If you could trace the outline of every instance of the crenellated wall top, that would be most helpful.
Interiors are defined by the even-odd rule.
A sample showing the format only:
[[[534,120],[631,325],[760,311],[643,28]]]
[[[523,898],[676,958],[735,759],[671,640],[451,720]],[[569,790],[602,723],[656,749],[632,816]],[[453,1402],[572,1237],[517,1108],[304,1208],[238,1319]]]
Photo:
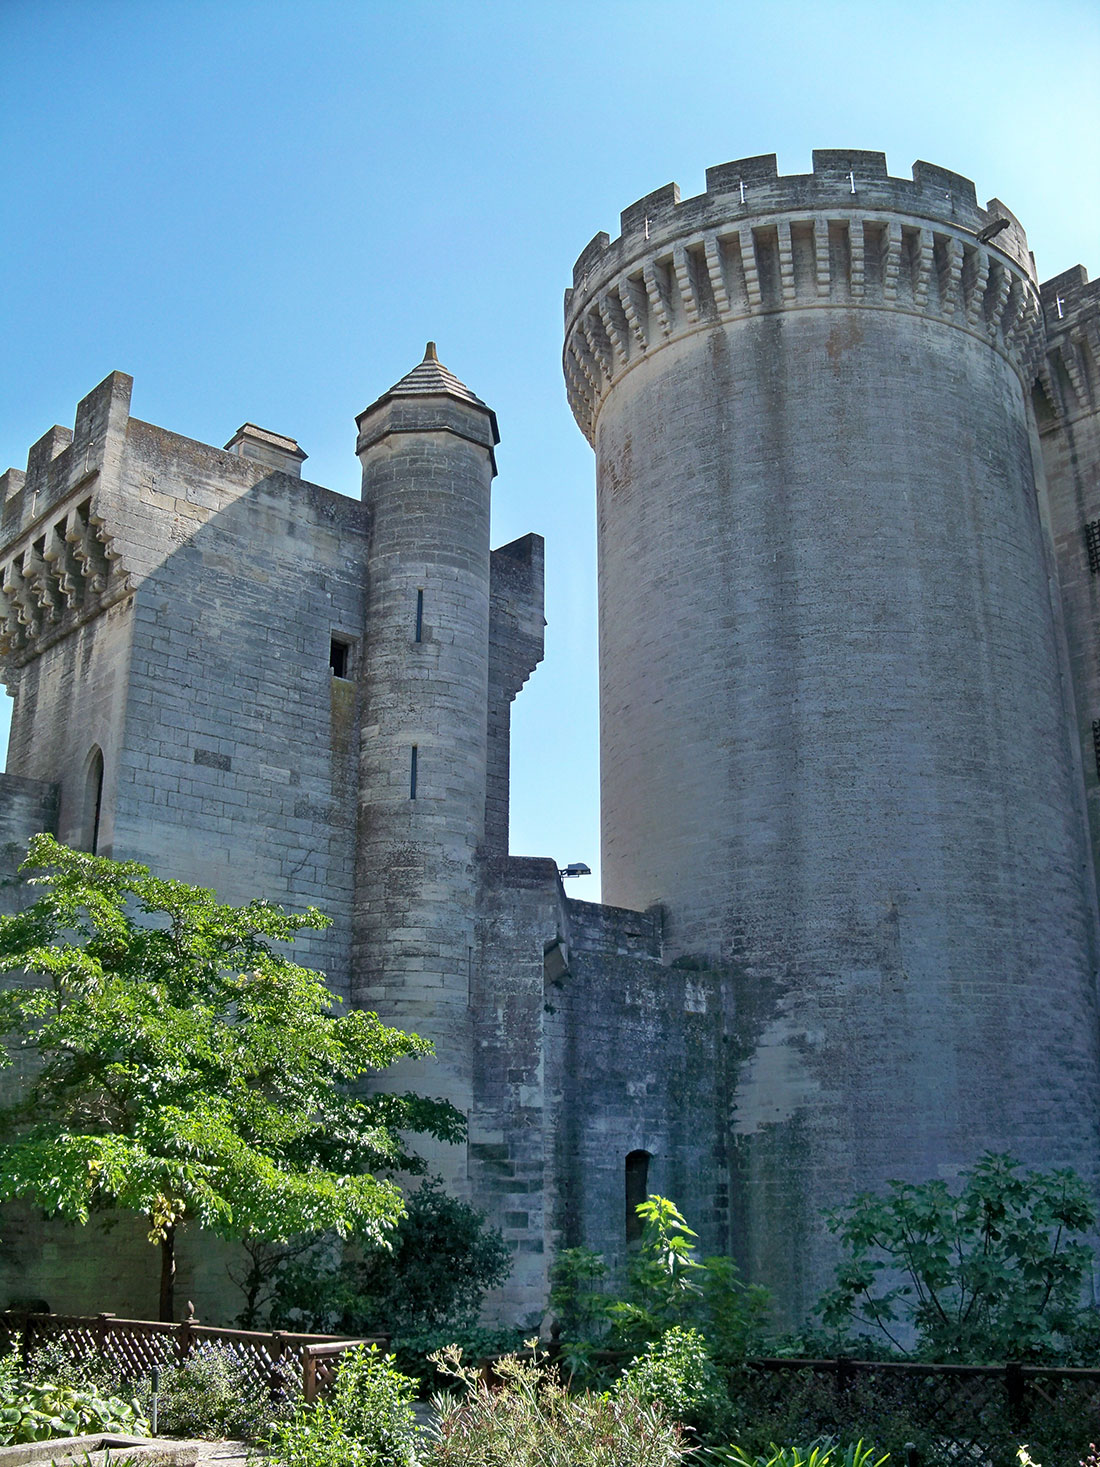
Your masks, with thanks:
[[[652,193],[623,210],[618,240],[599,233],[581,253],[565,296],[566,336],[564,363],[571,407],[591,442],[602,397],[626,370],[670,340],[727,320],[776,311],[835,305],[884,308],[930,315],[978,335],[1009,357],[1030,385],[1041,342],[1042,318],[1034,266],[1021,225],[999,199],[980,206],[971,180],[921,161],[914,165],[912,180],[888,176],[885,154],[859,151],[815,150],[811,175],[779,176],[775,155],[737,160],[708,170],[706,193],[682,201],[674,183]]]
[[[1034,266],[1022,226],[1005,206],[995,198],[980,207],[974,183],[966,177],[920,160],[913,164],[911,179],[889,176],[885,153],[856,150],[814,150],[812,174],[779,175],[775,153],[740,159],[706,169],[706,192],[681,200],[678,184],[670,183],[641,198],[620,213],[620,235],[613,242],[606,232],[597,233],[581,253],[573,268],[573,289],[604,268],[615,268],[649,252],[662,239],[736,219],[755,220],[769,214],[801,210],[886,211],[948,225],[976,234],[1003,217],[1009,225],[996,236],[997,247],[1034,279]]]
[[[1041,285],[1041,297],[1045,322],[1045,351],[1038,370],[1039,383],[1051,412],[1040,417],[1040,431],[1047,431],[1063,423],[1100,411],[1100,279],[1090,282],[1085,268],[1079,264]]]

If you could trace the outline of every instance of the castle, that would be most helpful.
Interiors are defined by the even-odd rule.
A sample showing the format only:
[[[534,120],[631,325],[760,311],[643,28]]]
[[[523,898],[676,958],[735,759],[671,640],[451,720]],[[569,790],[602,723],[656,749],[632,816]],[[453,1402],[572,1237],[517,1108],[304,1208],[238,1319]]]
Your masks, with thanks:
[[[1079,267],[1040,287],[1021,226],[996,198],[982,209],[969,180],[923,163],[896,179],[879,153],[820,151],[808,176],[778,176],[774,155],[714,167],[697,199],[664,187],[624,211],[618,240],[598,234],[578,258],[565,305],[569,402],[597,457],[605,905],[568,899],[554,862],[508,854],[509,708],[542,656],[543,544],[536,534],[490,550],[489,500],[498,430],[493,412],[428,350],[423,361],[358,416],[361,504],[306,481],[296,440],[246,424],[219,450],[129,417],[130,378],[115,372],[78,405],[74,430],[54,426],[3,479],[1,574],[5,673],[16,703],[0,821],[9,874],[34,830],[215,888],[224,899],[316,903],[335,921],[301,945],[343,998],[434,1039],[439,1061],[400,1071],[393,1082],[444,1095],[469,1116],[468,1143],[434,1150],[430,1165],[485,1210],[513,1246],[513,1276],[492,1302],[499,1318],[528,1320],[542,1308],[553,1249],[583,1241],[622,1262],[647,1190],[675,1197],[708,1252],[729,1252],[799,1320],[828,1277],[831,1254],[819,1211],[892,1176],[949,1178],[989,1147],[1100,1179],[1100,1029],[1097,1006],[1100,713],[1100,287]],[[0,1293],[41,1295],[56,1307],[150,1314],[129,1236],[120,1232],[94,1278],[89,1238],[20,1213],[6,1226]],[[183,1243],[180,1291],[207,1318],[229,1315],[219,1254]]]

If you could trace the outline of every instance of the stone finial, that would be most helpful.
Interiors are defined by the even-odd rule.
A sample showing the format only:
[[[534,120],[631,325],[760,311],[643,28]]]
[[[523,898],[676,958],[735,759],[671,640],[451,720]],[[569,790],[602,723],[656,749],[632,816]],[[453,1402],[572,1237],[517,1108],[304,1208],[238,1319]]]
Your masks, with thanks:
[[[433,362],[437,363],[439,360],[437,353],[435,341],[427,341],[423,362]]]

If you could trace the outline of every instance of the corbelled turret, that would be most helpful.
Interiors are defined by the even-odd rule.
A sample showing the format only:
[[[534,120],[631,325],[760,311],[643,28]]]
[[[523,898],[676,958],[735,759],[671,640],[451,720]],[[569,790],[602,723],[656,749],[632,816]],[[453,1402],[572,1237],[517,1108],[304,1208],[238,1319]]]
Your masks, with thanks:
[[[489,512],[497,429],[493,411],[441,364],[431,342],[422,361],[359,416],[357,450],[363,467],[362,498],[368,514],[368,588],[360,761],[360,799],[353,1000],[436,1042],[437,1063],[401,1066],[392,1083],[444,1096],[466,1114],[471,1110],[472,1043],[468,1003],[471,955],[475,942],[476,856],[485,828],[489,630]],[[466,1185],[465,1154],[448,1147],[430,1161],[460,1190]]]

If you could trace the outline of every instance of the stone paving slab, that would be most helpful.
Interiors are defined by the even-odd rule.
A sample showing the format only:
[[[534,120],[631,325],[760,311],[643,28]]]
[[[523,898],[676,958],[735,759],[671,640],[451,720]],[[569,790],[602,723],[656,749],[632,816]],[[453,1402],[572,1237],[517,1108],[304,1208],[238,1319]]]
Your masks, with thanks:
[[[220,1467],[242,1467],[251,1458],[257,1460],[245,1442],[231,1440],[216,1441],[137,1437],[118,1434],[97,1433],[78,1437],[0,1447],[0,1467],[107,1467],[108,1463],[133,1462],[155,1467],[198,1467],[216,1463]]]

